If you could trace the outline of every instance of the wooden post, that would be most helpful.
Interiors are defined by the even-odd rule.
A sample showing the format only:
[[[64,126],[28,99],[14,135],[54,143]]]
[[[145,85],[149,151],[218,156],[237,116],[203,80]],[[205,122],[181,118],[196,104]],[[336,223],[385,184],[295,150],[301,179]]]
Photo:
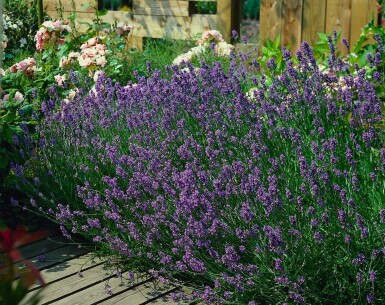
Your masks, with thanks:
[[[229,42],[231,39],[233,30],[240,32],[240,27],[242,4],[242,0],[217,0],[217,28],[222,34],[225,40]]]
[[[310,0],[304,0],[304,5],[302,21],[302,41],[307,41],[310,45],[314,45],[315,42],[319,40],[317,33],[325,33],[326,11],[326,4],[327,0],[316,0],[318,1]]]
[[[361,1],[363,0],[352,0],[351,13],[351,27],[349,41],[350,45],[354,45],[357,41],[361,33],[361,29],[374,17],[375,26],[378,17],[377,13],[376,0]]]
[[[331,35],[333,31],[341,32],[341,41],[337,44],[339,52],[340,50],[342,54],[347,54],[347,50],[342,43],[342,38],[350,39],[351,19],[351,15],[352,11],[351,10],[352,0],[327,0],[326,19],[326,33]]]
[[[283,0],[261,0],[260,19],[260,30],[259,39],[261,47],[266,39],[275,40],[277,36],[281,34],[282,30],[282,12]]]
[[[284,46],[290,45],[290,51],[294,54],[300,47],[302,36],[302,27],[303,5],[303,0],[283,0],[282,15],[282,23],[281,45]]]

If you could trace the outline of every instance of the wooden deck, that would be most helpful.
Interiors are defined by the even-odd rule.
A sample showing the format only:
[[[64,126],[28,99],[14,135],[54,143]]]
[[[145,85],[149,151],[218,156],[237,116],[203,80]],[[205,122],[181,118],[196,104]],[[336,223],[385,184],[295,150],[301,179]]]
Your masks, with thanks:
[[[34,285],[30,290],[23,304],[27,305],[29,300],[37,291],[41,290],[40,299],[40,304],[91,305],[101,304],[108,305],[135,305],[156,304],[163,305],[190,304],[186,301],[178,303],[171,301],[170,293],[181,291],[180,287],[162,284],[143,274],[134,274],[134,279],[129,280],[126,273],[121,278],[110,268],[105,267],[108,262],[95,258],[89,251],[74,244],[70,244],[60,236],[50,236],[20,248],[24,258],[28,259],[39,269],[46,284],[45,286]],[[24,268],[23,260],[16,264],[18,268]]]

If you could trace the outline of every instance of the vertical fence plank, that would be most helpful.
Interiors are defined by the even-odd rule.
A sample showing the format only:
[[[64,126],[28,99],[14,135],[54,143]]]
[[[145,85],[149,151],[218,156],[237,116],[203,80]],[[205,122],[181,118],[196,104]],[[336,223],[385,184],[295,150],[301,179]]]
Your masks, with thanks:
[[[352,0],[352,9],[351,20],[352,18],[351,27],[351,31],[349,41],[352,46],[357,42],[357,40],[360,35],[362,27],[363,27],[370,21],[373,16],[376,22],[377,16],[376,0],[361,1],[363,0]]]
[[[303,2],[303,0],[283,0],[282,13],[282,39],[281,44],[286,45],[290,44],[290,49],[293,54],[300,47],[302,27]]]
[[[231,4],[232,0],[221,0],[217,2],[217,10],[218,22],[217,26],[219,31],[221,32],[223,36],[226,41],[229,41],[230,37],[231,25]]]
[[[325,33],[326,11],[326,4],[327,0],[304,0],[304,5],[302,21],[302,41],[307,41],[310,45],[314,45],[315,42],[318,41],[318,37],[317,33]]]
[[[136,49],[140,51],[144,50],[143,49],[143,37],[131,36],[131,37],[128,43],[128,47],[131,49]]]
[[[341,39],[338,45],[338,50],[340,50],[342,54],[346,54],[347,50],[346,49],[341,42],[343,38],[350,39],[351,15],[351,8],[352,0],[327,0],[326,19],[326,33],[331,34],[335,29],[337,32],[341,31]]]
[[[260,34],[259,41],[261,46],[266,39],[275,40],[277,36],[281,34],[282,28],[282,0],[261,0],[260,15]]]

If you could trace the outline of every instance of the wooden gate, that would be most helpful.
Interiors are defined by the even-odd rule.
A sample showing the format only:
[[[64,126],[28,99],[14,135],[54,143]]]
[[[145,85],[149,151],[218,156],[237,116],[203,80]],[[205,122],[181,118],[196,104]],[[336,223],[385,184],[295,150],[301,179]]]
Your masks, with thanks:
[[[261,0],[260,23],[260,42],[267,38],[273,40],[280,34],[282,45],[286,45],[291,42],[291,51],[298,49],[301,41],[306,41],[312,44],[318,40],[318,32],[330,34],[335,30],[341,32],[341,38],[347,39],[352,46],[357,40],[361,32],[361,28],[370,21],[372,17],[377,21],[377,9],[375,0]],[[341,51],[345,50],[340,43],[339,47]]]
[[[194,14],[193,9],[194,0],[133,0],[132,8],[132,12],[120,11],[110,11],[104,16],[100,18],[109,23],[125,21],[134,26],[133,37],[138,43],[139,48],[142,37],[180,39],[184,40],[195,39],[206,30],[215,29],[220,31],[226,40],[230,39],[232,30],[240,31],[240,23],[241,7],[239,0],[209,0],[209,2],[216,2],[217,8],[217,13],[212,15]],[[55,19],[57,17],[57,9],[61,4],[64,19],[74,12],[73,3],[76,2],[75,10],[78,21],[92,22],[95,17],[96,8],[98,7],[98,1],[92,0],[44,0],[44,7],[48,15]],[[92,3],[86,8],[82,10],[83,4]]]

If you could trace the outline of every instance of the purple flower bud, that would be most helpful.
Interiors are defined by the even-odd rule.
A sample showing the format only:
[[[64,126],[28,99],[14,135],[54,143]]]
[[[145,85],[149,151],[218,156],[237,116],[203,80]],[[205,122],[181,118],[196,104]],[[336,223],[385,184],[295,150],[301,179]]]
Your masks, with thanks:
[[[372,304],[374,301],[374,295],[371,293],[370,293],[366,296],[368,304]]]
[[[232,36],[236,41],[238,38],[238,32],[236,30],[232,30]]]
[[[359,285],[361,285],[363,281],[363,274],[360,272],[359,271],[356,275],[356,280]]]
[[[374,282],[376,278],[376,272],[374,270],[370,270],[369,274],[369,278],[371,282]]]
[[[380,218],[380,222],[383,224],[385,224],[385,209],[381,209],[379,213]]]

